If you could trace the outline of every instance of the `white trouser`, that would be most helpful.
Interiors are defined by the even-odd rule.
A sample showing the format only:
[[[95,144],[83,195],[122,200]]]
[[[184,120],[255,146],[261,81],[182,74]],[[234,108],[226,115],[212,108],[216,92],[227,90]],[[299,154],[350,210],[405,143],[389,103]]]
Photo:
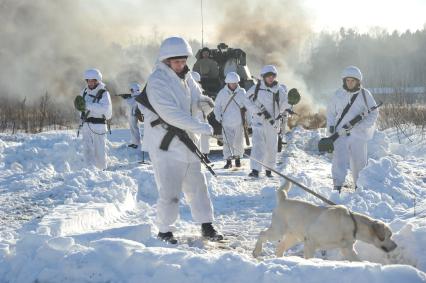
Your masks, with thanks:
[[[102,170],[107,168],[106,142],[106,134],[107,130],[105,124],[100,124],[84,123],[82,128],[83,146],[84,154],[87,165],[93,165]]]
[[[333,182],[334,186],[342,186],[344,183],[349,166],[352,172],[353,179],[355,186],[359,175],[359,172],[366,166],[367,162],[367,143],[365,140],[351,136],[340,136],[334,143],[334,150],[332,162],[332,172]]]
[[[201,135],[200,140],[200,151],[204,154],[208,154],[210,152],[209,145],[209,139],[210,139],[208,135]]]
[[[141,144],[141,138],[139,126],[137,117],[133,115],[130,115],[129,120],[129,127],[131,135],[131,144],[136,144],[139,148]]]
[[[276,161],[278,136],[276,130],[268,125],[264,125],[262,126],[257,126],[253,127],[252,144],[251,157],[252,157],[260,161],[270,168],[275,169]],[[252,170],[256,170],[260,172],[263,166],[254,160],[250,160],[250,166]]]
[[[155,152],[150,151],[150,157],[152,161],[159,195],[157,202],[157,218],[156,220],[159,231],[163,233],[175,230],[173,225],[178,216],[179,210],[179,200],[182,190],[186,200],[190,207],[193,218],[197,223],[207,223],[213,221],[213,208],[208,191],[205,177],[201,170],[201,162],[193,162],[189,163],[172,159],[168,153],[155,150]]]
[[[237,125],[239,126],[231,127],[223,126],[222,131],[224,145],[223,146],[223,155],[225,159],[229,159],[232,157],[232,153],[235,157],[242,157],[244,152],[243,137],[243,129],[242,125]]]

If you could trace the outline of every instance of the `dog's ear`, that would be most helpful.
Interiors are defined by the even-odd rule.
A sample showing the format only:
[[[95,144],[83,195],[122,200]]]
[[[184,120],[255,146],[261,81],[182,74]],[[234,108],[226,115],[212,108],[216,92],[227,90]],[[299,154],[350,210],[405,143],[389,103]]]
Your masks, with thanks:
[[[379,222],[375,221],[372,226],[374,233],[378,238],[380,241],[384,241],[385,239],[385,228],[384,224]]]

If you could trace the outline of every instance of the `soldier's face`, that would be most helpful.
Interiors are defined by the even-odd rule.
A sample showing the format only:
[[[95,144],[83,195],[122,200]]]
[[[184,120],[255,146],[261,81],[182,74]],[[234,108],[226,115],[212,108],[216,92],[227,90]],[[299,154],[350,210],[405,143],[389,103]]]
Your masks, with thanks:
[[[181,73],[186,65],[187,59],[183,58],[181,59],[169,59],[168,62],[171,69],[176,73]]]
[[[232,90],[233,91],[237,88],[238,84],[239,83],[228,83],[228,88]]]
[[[357,85],[358,84],[358,80],[353,78],[345,78],[345,82],[348,89],[350,90],[354,89]]]
[[[266,83],[269,85],[272,85],[275,80],[276,76],[277,75],[270,74],[272,75],[265,76],[265,78],[264,78]]]
[[[86,80],[88,88],[91,89],[91,90],[96,88],[99,83],[98,82],[96,79],[89,79],[87,80]]]
[[[204,58],[208,58],[209,56],[209,52],[207,51],[203,51],[202,54],[203,59]]]

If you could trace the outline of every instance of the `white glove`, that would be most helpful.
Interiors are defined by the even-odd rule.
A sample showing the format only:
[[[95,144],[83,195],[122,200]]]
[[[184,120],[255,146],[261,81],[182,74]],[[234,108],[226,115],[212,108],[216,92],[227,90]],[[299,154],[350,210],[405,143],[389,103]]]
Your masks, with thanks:
[[[210,136],[213,135],[213,129],[210,124],[206,123],[200,123],[203,125],[199,128],[201,129],[197,132],[199,134],[206,135]]]

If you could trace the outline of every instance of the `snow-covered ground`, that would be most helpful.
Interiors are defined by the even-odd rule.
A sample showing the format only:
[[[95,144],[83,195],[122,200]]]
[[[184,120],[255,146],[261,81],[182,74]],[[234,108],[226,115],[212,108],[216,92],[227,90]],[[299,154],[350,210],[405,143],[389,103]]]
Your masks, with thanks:
[[[247,181],[249,159],[243,159],[243,169],[224,171],[220,154],[212,155],[218,178],[206,173],[215,210],[216,225],[229,239],[226,245],[207,244],[200,239],[199,226],[192,221],[189,209],[183,199],[176,234],[180,241],[179,246],[170,246],[156,240],[155,211],[157,193],[151,165],[138,163],[142,158],[141,152],[125,147],[129,134],[127,130],[116,130],[108,137],[109,169],[104,172],[84,167],[81,142],[72,131],[51,132],[35,135],[0,135],[0,282],[271,282],[426,282],[426,141],[421,135],[411,135],[412,143],[405,137],[399,145],[395,129],[377,133],[369,146],[372,158],[358,180],[360,189],[354,192],[348,187],[340,196],[331,190],[330,156],[317,154],[316,145],[324,130],[310,131],[297,128],[288,134],[289,145],[278,157],[278,169],[334,201],[356,211],[384,221],[391,226],[398,249],[387,254],[365,243],[357,242],[355,246],[363,262],[343,262],[337,251],[318,252],[315,259],[308,260],[301,258],[303,245],[294,246],[283,258],[274,258],[274,243],[266,244],[261,260],[254,259],[251,254],[258,233],[269,225],[272,211],[275,205],[275,190],[281,181],[278,177]],[[322,205],[321,201],[294,186],[289,196]]]

